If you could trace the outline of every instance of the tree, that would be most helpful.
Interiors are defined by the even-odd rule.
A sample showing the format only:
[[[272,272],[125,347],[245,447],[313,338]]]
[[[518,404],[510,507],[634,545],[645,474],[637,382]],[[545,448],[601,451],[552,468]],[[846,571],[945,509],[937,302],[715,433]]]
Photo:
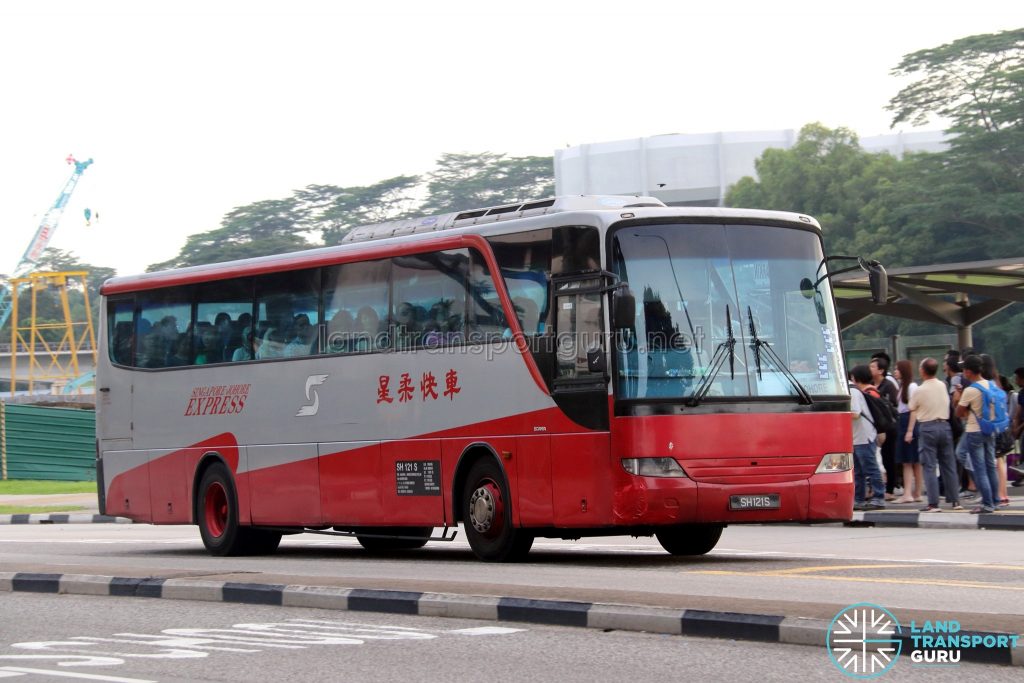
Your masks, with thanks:
[[[894,113],[893,126],[905,122],[920,125],[937,116],[952,121],[950,150],[917,159],[916,174],[909,174],[919,213],[907,222],[924,224],[935,243],[957,246],[957,260],[972,260],[1024,254],[1024,231],[1019,230],[1024,216],[1024,28],[999,33],[969,36],[938,47],[907,54],[893,71],[894,75],[916,79],[893,96],[887,108]]]
[[[479,154],[457,153],[444,153],[437,162],[437,169],[427,175],[427,198],[419,208],[423,214],[438,214],[496,205],[554,195],[553,157],[507,157],[503,154],[484,152]]]
[[[894,250],[888,226],[893,214],[888,202],[900,174],[900,162],[892,155],[867,153],[861,148],[855,134],[847,128],[829,129],[818,122],[803,127],[794,146],[788,149],[769,149],[755,162],[758,178],[744,177],[727,191],[725,205],[798,212],[814,216],[821,222],[829,254],[866,254],[889,263],[886,259],[908,260],[905,255]]]
[[[420,184],[419,176],[401,175],[366,186],[340,187],[329,185],[311,185],[294,193],[297,200],[309,210],[309,230],[319,230],[326,245],[339,244],[347,233],[354,227],[411,217],[419,213],[413,209],[414,199],[410,193]]]
[[[313,246],[301,232],[301,228],[306,224],[309,209],[301,205],[295,197],[281,200],[266,200],[233,209],[222,221],[220,228],[189,236],[179,254],[171,260],[149,266],[147,270],[152,271],[298,251]]]

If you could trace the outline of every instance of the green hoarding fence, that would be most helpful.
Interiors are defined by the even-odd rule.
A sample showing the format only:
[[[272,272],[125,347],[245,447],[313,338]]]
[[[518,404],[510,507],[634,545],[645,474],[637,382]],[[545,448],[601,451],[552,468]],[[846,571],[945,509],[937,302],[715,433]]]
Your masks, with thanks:
[[[95,412],[91,410],[0,403],[0,462],[2,479],[84,481],[95,480]]]

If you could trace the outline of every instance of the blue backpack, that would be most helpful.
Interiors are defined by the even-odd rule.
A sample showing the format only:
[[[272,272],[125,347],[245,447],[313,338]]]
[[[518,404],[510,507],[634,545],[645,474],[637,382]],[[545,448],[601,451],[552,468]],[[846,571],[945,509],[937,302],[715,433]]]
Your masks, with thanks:
[[[986,389],[979,383],[971,384],[981,392],[983,400],[981,415],[976,415],[982,434],[987,436],[1006,431],[1009,427],[1009,419],[1007,411],[1007,394],[994,381],[990,380]],[[991,420],[989,415],[995,415]]]

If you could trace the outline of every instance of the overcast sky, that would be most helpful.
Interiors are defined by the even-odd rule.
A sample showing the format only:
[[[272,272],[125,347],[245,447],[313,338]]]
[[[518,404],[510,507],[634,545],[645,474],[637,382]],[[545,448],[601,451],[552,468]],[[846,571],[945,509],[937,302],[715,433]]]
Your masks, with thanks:
[[[855,3],[723,0],[711,3],[641,0],[365,2],[149,2],[14,0],[0,4],[0,195],[3,199],[0,272],[11,271],[71,171],[63,162],[69,153],[96,161],[84,175],[51,246],[72,250],[86,261],[131,273],[176,254],[188,234],[209,230],[232,208],[264,199],[283,198],[307,184],[363,185],[396,175],[426,173],[443,151],[549,155],[567,145],[664,134],[797,128],[810,121],[852,128],[863,136],[886,133],[891,119],[883,107],[901,86],[888,72],[907,53],[975,34],[1024,26],[1024,1],[1004,0],[975,3],[945,0],[868,0]],[[88,206],[101,220],[86,228],[82,211]]]

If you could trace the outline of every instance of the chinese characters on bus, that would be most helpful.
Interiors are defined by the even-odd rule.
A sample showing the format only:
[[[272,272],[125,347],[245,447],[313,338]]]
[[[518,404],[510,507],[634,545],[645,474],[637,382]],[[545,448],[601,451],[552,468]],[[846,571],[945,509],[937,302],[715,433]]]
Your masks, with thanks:
[[[444,388],[439,395],[440,387],[438,383],[438,378],[431,372],[423,372],[421,376],[417,381],[409,372],[402,373],[398,379],[397,387],[392,394],[392,377],[388,375],[382,375],[378,377],[377,395],[377,404],[385,403],[390,404],[395,402],[396,398],[398,403],[405,403],[417,400],[424,401],[447,397],[452,402],[457,394],[461,392],[458,375],[454,369],[449,369],[444,377]]]

